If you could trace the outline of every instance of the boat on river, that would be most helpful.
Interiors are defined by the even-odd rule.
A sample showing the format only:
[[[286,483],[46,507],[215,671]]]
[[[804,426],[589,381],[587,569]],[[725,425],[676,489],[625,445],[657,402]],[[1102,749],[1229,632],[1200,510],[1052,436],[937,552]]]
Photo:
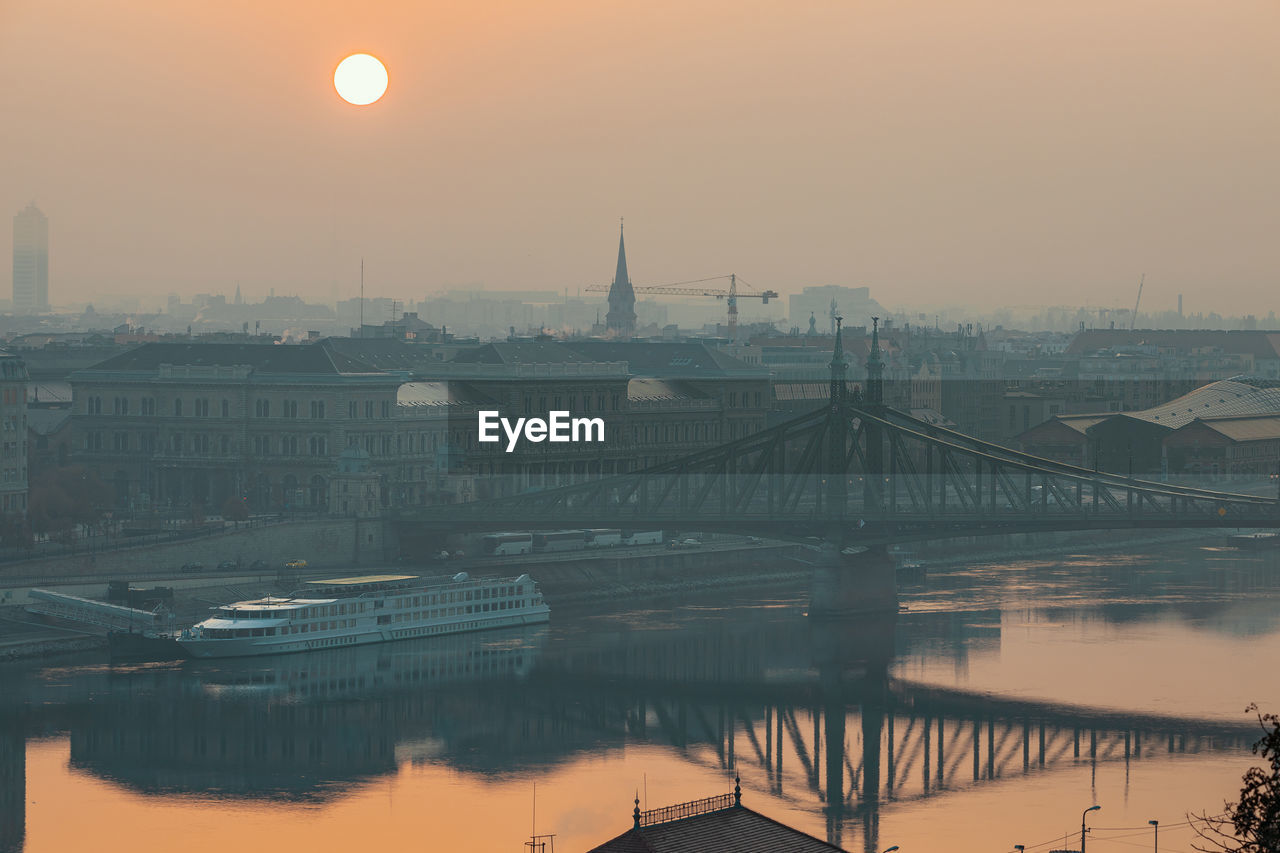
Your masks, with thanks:
[[[512,626],[549,622],[549,609],[528,573],[515,578],[474,579],[462,571],[450,577],[428,578],[406,575],[370,575],[311,581],[301,590],[282,596],[237,602],[215,608],[215,615],[181,632],[177,642],[194,658],[215,658],[275,654],[335,648]]]

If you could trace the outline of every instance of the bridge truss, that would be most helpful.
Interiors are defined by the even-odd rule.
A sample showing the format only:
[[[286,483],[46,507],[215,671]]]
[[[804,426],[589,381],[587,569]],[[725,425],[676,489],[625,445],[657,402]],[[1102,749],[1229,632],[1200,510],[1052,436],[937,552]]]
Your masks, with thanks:
[[[1271,498],[1149,481],[1076,467],[991,444],[881,406],[842,398],[834,404],[736,441],[634,472],[553,489],[448,506],[423,508],[412,520],[428,527],[451,530],[510,528],[591,527],[757,532],[777,538],[837,537],[847,544],[876,544],[891,541],[1014,532],[1109,528],[1280,527],[1280,503]]]

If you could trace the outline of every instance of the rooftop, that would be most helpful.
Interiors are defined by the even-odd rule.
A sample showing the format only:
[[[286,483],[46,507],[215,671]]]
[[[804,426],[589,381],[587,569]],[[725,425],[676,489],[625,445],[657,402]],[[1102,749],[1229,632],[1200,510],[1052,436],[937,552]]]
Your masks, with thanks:
[[[86,368],[82,372],[159,372],[162,366],[205,367],[248,367],[257,372],[272,374],[304,374],[317,375],[382,374],[380,369],[342,353],[326,342],[307,345],[167,342],[147,343]]]
[[[416,579],[419,576],[397,575],[376,575],[358,576],[321,580],[308,581],[307,583],[313,585],[328,585],[341,586],[378,583],[384,583]]]
[[[593,849],[588,853],[757,853],[761,851],[785,851],[789,853],[829,853],[840,848],[774,820],[741,805],[741,786],[737,783],[733,793],[641,812],[637,798],[633,814],[633,828]]]

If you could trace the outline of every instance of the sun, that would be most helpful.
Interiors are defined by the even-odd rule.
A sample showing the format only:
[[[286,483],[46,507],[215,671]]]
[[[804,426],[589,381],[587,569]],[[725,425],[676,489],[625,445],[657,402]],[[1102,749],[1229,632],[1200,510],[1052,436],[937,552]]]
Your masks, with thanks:
[[[351,55],[342,60],[337,67],[334,74],[334,85],[337,92],[343,99],[354,105],[368,105],[380,99],[386,91],[388,83],[388,74],[382,62],[369,54],[360,53]]]

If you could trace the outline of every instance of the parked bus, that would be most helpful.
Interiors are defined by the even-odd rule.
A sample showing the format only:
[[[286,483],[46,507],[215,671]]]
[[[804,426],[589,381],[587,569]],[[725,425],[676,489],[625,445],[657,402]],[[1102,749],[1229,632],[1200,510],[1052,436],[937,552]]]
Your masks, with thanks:
[[[629,531],[624,533],[622,540],[622,544],[629,546],[661,544],[664,540],[663,531],[659,530],[657,531]]]
[[[532,552],[534,539],[533,534],[528,532],[519,533],[513,532],[487,534],[482,537],[482,555],[487,556],[500,556],[528,554]]]
[[[538,552],[547,552],[581,550],[586,549],[586,532],[580,529],[533,533],[533,551]]]
[[[584,531],[586,540],[586,547],[591,548],[595,548],[610,547],[622,544],[622,531],[619,529],[588,529]]]

